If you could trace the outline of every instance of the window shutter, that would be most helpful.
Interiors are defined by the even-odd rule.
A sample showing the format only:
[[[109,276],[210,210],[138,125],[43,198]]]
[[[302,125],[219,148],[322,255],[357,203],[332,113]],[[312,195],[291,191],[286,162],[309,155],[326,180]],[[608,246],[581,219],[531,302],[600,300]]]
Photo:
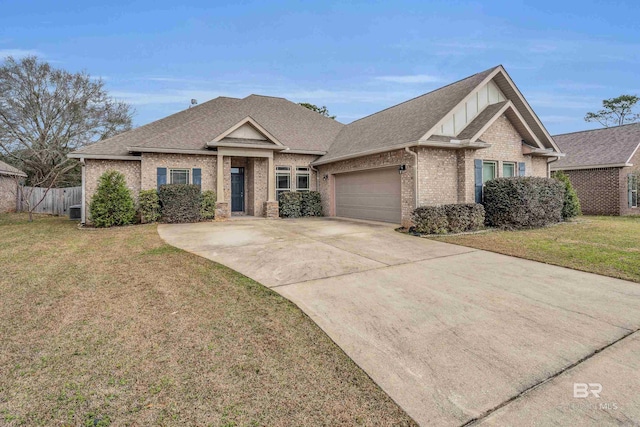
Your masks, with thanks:
[[[519,162],[518,164],[519,176],[525,176],[525,163],[523,162]]]
[[[475,159],[474,162],[475,187],[475,203],[482,203],[483,179],[483,161],[480,159]]]
[[[198,186],[201,187],[201,169],[199,168],[196,168],[192,169],[192,182],[193,184]]]
[[[634,175],[632,174],[628,174],[628,207],[633,207],[633,193]]]
[[[167,168],[157,168],[157,189],[159,190],[161,185],[163,185],[167,184]]]

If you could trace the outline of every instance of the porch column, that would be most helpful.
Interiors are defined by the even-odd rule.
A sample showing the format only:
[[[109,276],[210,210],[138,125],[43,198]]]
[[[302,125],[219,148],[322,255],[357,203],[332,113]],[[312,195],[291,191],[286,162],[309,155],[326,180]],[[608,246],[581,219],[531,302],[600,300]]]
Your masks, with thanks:
[[[217,156],[217,165],[216,172],[217,170],[216,189],[216,200],[217,198],[215,215],[216,219],[224,219],[230,217],[230,210],[229,203],[225,202],[224,185],[224,156],[219,151]]]
[[[267,184],[268,196],[267,194],[268,199],[265,203],[265,217],[274,219],[279,217],[279,209],[278,202],[276,199],[276,193],[275,184],[276,184],[274,163],[273,156],[272,152],[268,157],[268,177]]]
[[[275,202],[276,200],[275,193],[276,195],[275,188],[275,170],[274,166],[273,155],[268,157],[268,202]]]

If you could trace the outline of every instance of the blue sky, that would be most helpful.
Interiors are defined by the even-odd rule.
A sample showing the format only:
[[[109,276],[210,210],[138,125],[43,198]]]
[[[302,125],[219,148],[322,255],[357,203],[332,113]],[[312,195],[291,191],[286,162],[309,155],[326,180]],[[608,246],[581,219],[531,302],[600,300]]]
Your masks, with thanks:
[[[135,105],[135,125],[142,125],[187,107],[192,97],[202,102],[220,95],[240,97],[255,93],[285,97],[293,101],[325,105],[345,123],[502,63],[552,134],[598,127],[583,121],[585,112],[598,110],[601,100],[625,93],[640,94],[640,45],[640,1],[439,1],[352,1],[348,2],[266,1],[171,1],[91,2],[3,0],[0,16],[0,56],[34,54],[72,71],[82,70],[103,78],[111,94]]]

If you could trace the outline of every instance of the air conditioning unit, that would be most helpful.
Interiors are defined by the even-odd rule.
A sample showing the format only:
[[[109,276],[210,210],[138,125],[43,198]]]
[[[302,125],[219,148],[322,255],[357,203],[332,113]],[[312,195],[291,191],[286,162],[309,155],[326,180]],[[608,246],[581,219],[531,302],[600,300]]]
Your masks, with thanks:
[[[81,220],[81,205],[74,205],[69,207],[69,219],[72,220]]]

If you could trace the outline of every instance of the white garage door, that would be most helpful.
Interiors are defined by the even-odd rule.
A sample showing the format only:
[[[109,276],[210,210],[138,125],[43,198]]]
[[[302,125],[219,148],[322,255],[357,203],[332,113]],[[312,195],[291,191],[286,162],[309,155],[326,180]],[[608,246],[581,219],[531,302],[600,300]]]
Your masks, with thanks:
[[[400,175],[396,166],[392,168],[378,169],[340,174],[335,175],[335,194],[336,216],[397,223],[401,222],[401,192]]]

